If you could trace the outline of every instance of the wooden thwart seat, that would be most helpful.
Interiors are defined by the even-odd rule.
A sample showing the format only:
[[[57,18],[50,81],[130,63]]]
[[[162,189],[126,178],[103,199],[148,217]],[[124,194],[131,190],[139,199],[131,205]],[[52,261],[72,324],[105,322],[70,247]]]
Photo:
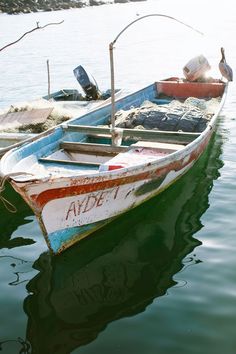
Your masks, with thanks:
[[[60,148],[72,152],[80,152],[89,154],[104,155],[115,155],[128,149],[128,147],[124,146],[113,146],[105,144],[90,143],[86,143],[80,142],[81,143],[75,142],[69,142],[65,141],[60,143]]]
[[[142,148],[156,149],[165,152],[172,152],[180,150],[184,148],[185,146],[186,145],[167,143],[154,142],[146,141],[138,141],[130,146],[131,148],[135,147]]]
[[[61,159],[47,158],[39,158],[39,162],[47,163],[51,163],[67,165],[88,166],[92,166],[99,167],[100,165],[100,163],[94,162],[84,162],[80,161],[66,160]]]
[[[181,144],[166,143],[149,141],[139,141],[129,146],[113,146],[105,144],[78,142],[64,141],[60,143],[60,148],[66,152],[72,153],[72,152],[81,154],[85,156],[89,159],[89,156],[106,156],[110,157],[109,161],[120,154],[122,155],[128,151],[132,152],[136,149],[146,149],[156,151],[161,153],[168,154],[179,150],[184,148],[185,146]],[[99,167],[103,162],[78,161],[76,160],[64,159],[49,157],[43,157],[39,159],[39,162],[48,163],[61,164],[66,165],[89,166]]]
[[[137,147],[142,148],[147,148],[156,149],[168,152],[176,151],[184,148],[184,145],[177,144],[165,143],[146,141],[139,141],[129,146],[112,146],[107,144],[89,143],[65,142],[60,143],[60,148],[67,151],[72,152],[80,152],[86,154],[95,155],[108,156],[112,156],[116,155],[121,152],[125,152],[129,150]]]
[[[122,129],[124,138],[128,137],[140,140],[157,141],[166,143],[187,144],[191,142],[197,138],[201,133],[194,133],[174,131],[160,131],[156,130],[136,129]],[[77,132],[85,134],[106,134],[109,138],[111,135],[111,129],[106,127],[93,126],[77,125],[67,124],[63,124],[63,129],[70,131]]]

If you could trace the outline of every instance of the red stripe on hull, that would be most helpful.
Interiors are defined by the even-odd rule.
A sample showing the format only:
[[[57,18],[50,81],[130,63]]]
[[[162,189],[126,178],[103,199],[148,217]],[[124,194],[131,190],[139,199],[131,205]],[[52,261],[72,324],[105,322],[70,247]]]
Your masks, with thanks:
[[[106,176],[101,181],[101,177],[95,178],[92,179],[91,183],[86,184],[88,177],[80,180],[79,185],[75,185],[78,181],[77,177],[71,179],[71,186],[61,188],[49,189],[37,195],[31,195],[30,198],[40,209],[51,200],[56,199],[67,197],[75,195],[79,195],[107,189],[116,187],[121,185],[128,184],[142,180],[165,176],[169,171],[173,170],[177,171],[183,168],[188,164],[197,159],[201,153],[202,153],[210,138],[210,134],[201,144],[197,149],[192,152],[188,161],[184,163],[185,157],[180,160],[171,163],[164,167],[159,168],[149,171],[136,174],[138,175],[125,176],[114,179],[105,180]],[[98,182],[95,181],[100,179]]]

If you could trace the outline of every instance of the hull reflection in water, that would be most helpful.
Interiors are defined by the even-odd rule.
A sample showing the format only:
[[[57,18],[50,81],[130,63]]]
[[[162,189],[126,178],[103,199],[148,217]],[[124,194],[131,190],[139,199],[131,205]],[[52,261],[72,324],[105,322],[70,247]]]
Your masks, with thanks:
[[[30,217],[32,213],[31,209],[26,204],[15,192],[11,186],[7,183],[5,192],[4,192],[6,200],[14,201],[14,205],[11,206],[7,203],[7,207],[13,210],[15,205],[17,205],[17,211],[14,215],[7,210],[4,203],[4,201],[0,196],[0,228],[1,232],[0,243],[0,249],[5,248],[9,249],[29,245],[35,243],[34,239],[22,237],[12,237],[14,232],[16,231],[18,227],[31,222]]]
[[[200,217],[208,207],[208,196],[214,181],[218,176],[221,163],[219,159],[221,144],[221,139],[218,134],[213,140],[211,145],[191,171],[160,196],[131,211],[94,234],[94,236],[84,241],[57,257],[52,257],[46,253],[41,255],[35,264],[35,268],[39,270],[39,274],[27,284],[27,290],[33,294],[26,298],[24,307],[28,317],[27,340],[31,343],[34,353],[50,353],[65,354],[80,346],[93,341],[110,322],[126,316],[132,316],[143,311],[156,298],[165,294],[168,289],[176,284],[172,277],[184,267],[184,259],[194,248],[201,243],[192,236],[202,227]],[[188,260],[193,264],[199,262],[192,257]]]

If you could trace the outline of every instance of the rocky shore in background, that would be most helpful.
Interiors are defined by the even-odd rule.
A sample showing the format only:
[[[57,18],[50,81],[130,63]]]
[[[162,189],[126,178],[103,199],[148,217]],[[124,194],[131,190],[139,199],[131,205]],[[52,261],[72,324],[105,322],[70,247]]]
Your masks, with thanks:
[[[42,11],[52,11],[66,9],[76,8],[80,8],[88,6],[96,6],[106,4],[125,3],[130,2],[147,1],[145,0],[6,0],[0,0],[0,12],[11,14],[26,13]]]

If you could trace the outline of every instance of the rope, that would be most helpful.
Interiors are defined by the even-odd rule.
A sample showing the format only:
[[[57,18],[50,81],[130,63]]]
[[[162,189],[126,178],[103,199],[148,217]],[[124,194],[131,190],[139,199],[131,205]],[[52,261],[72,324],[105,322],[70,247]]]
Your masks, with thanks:
[[[11,177],[16,176],[23,175],[21,174],[28,175],[32,175],[31,173],[21,172],[14,172],[16,173],[11,173],[7,174],[2,178],[0,186],[0,200],[3,204],[6,209],[10,212],[12,213],[16,213],[17,211],[17,209],[15,205],[14,205],[4,197],[3,197],[2,193],[5,191],[5,185],[6,183]]]

